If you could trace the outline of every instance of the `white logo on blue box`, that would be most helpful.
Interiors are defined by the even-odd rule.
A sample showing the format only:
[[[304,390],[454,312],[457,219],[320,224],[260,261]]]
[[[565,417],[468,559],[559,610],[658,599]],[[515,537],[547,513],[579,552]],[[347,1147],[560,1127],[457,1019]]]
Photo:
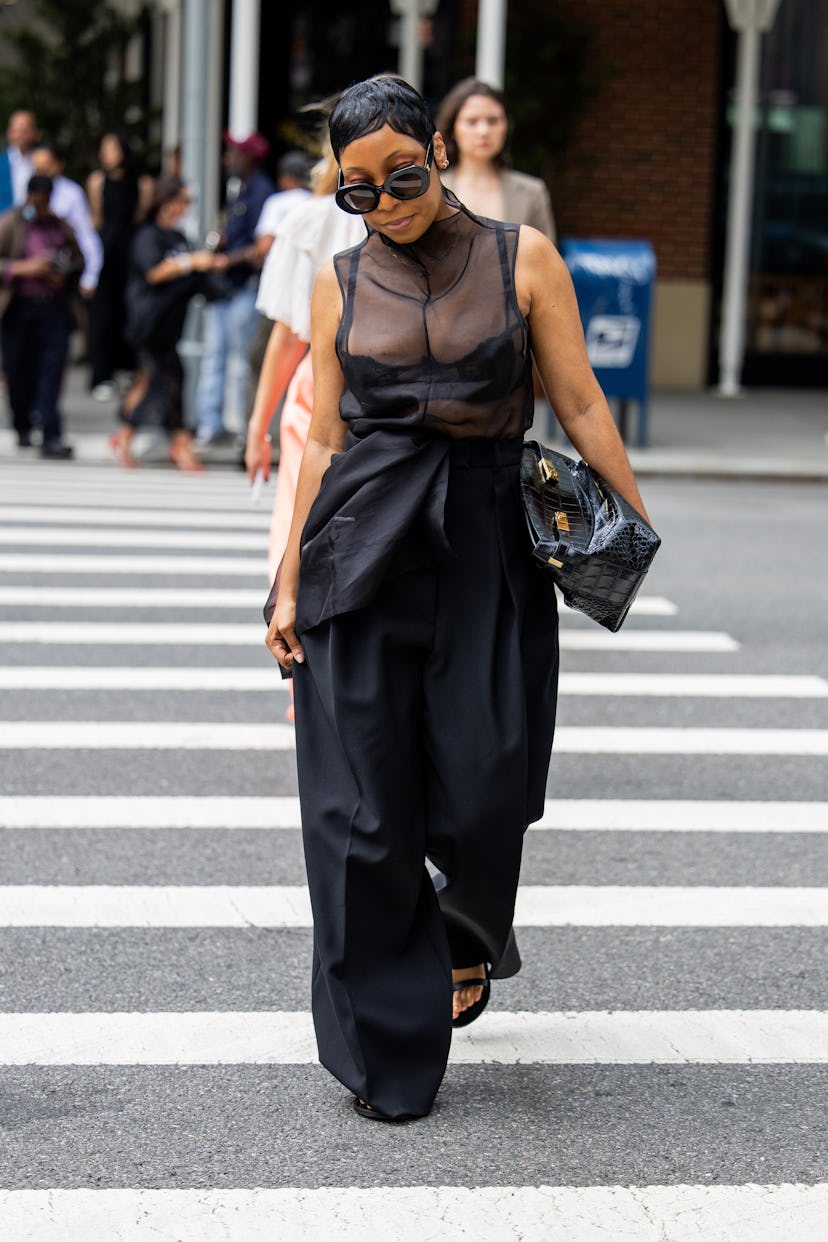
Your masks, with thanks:
[[[625,368],[631,366],[641,329],[641,320],[634,316],[595,315],[589,320],[586,333],[586,343],[589,360],[592,366],[607,368]]]

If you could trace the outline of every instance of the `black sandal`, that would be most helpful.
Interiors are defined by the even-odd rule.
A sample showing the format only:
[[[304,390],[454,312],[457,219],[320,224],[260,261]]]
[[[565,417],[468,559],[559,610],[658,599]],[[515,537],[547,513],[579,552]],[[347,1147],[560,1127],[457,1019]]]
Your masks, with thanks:
[[[489,1001],[491,988],[488,965],[484,964],[485,978],[471,978],[453,983],[452,988],[453,992],[457,992],[469,987],[479,986],[483,988],[483,993],[480,999],[469,1006],[456,1018],[451,1019],[453,1028],[463,1027],[475,1021],[484,1011]]]
[[[393,1117],[376,1110],[358,1097],[354,1095],[353,1102],[353,1109],[360,1116],[371,1120],[394,1124],[400,1124],[416,1119],[416,1115],[402,1115],[398,1117]]]

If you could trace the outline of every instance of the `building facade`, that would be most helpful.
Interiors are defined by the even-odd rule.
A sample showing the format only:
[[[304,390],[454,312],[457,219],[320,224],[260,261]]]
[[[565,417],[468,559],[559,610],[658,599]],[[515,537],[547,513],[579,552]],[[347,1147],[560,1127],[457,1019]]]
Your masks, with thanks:
[[[516,166],[547,178],[561,236],[647,239],[655,249],[658,271],[652,329],[651,380],[656,387],[699,388],[715,383],[733,116],[736,41],[722,0],[507,0],[506,95],[515,123],[513,150]],[[136,71],[145,74],[153,146],[168,153],[183,143],[186,173],[198,189],[201,230],[219,211],[221,131],[236,117],[239,82],[251,104],[243,115],[269,138],[275,155],[290,145],[312,143],[312,120],[300,109],[354,80],[399,64],[400,21],[388,0],[297,0],[289,7],[262,0],[156,0],[143,49],[135,49]],[[828,15],[828,0],[780,0],[772,29],[762,37],[756,124],[756,165],[746,322],[745,384],[828,386]],[[456,79],[474,71],[478,0],[441,0],[420,23],[424,92],[435,105]],[[24,19],[28,0],[17,0],[13,20]],[[193,98],[193,55],[201,94]],[[138,0],[113,0],[130,11]]]
[[[516,122],[514,145],[517,165],[548,178],[561,236],[649,239],[655,249],[658,271],[653,321],[651,379],[656,387],[701,388],[715,382],[732,123],[736,44],[722,0],[557,0],[508,0],[506,91]],[[781,0],[772,29],[763,36],[757,116],[757,151],[744,376],[746,384],[828,386],[828,73],[828,0]],[[364,0],[357,6],[326,0],[297,0],[289,12],[276,5],[261,4],[258,123],[276,145],[296,140],[298,108],[370,73],[397,67],[400,27],[386,0]],[[432,17],[421,20],[425,93],[435,104],[457,77],[473,72],[478,0],[441,0]],[[544,153],[521,125],[548,133],[550,149]],[[550,52],[549,42],[559,43],[557,60]],[[538,121],[538,100],[547,108]]]

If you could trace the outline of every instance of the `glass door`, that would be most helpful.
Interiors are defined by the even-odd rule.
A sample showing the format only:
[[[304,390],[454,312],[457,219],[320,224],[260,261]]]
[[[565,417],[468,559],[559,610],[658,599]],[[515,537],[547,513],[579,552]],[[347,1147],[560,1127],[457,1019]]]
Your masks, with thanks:
[[[828,0],[781,0],[772,30],[763,36],[756,160],[756,174],[746,338],[746,354],[743,378],[746,385],[828,386]],[[728,129],[732,131],[732,117],[728,115]]]

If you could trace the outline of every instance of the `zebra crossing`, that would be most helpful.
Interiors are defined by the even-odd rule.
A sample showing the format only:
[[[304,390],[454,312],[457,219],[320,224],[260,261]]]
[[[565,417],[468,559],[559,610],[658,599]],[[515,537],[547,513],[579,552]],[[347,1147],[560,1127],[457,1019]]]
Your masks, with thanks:
[[[364,1237],[592,1242],[593,1238],[823,1242],[828,1236],[825,1112],[828,1012],[826,1002],[828,681],[810,668],[760,672],[743,634],[722,623],[726,610],[700,625],[695,601],[658,572],[625,629],[614,637],[563,610],[560,721],[544,818],[528,832],[516,918],[525,970],[498,985],[486,1019],[456,1035],[445,1083],[432,1118],[400,1129],[364,1125],[317,1063],[308,1008],[310,928],[285,688],[262,642],[267,507],[251,508],[239,476],[137,472],[127,480],[98,468],[43,465],[30,470],[0,467],[0,1231],[10,1242],[86,1238],[338,1238]]]

